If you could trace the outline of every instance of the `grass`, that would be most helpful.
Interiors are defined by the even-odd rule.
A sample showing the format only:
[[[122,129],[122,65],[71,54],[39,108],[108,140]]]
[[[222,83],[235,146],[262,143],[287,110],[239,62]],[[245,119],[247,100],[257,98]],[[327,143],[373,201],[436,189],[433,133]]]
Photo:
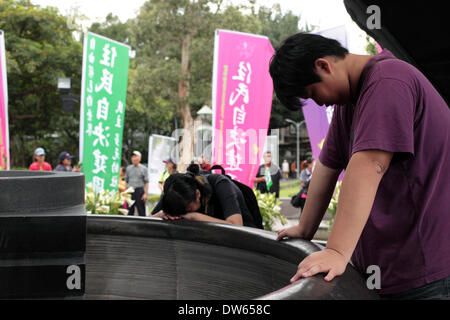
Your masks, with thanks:
[[[295,186],[293,187],[282,189],[280,189],[280,198],[287,197],[291,197],[296,194],[300,191],[300,187],[299,186]]]
[[[289,198],[296,194],[300,191],[300,184],[298,180],[293,180],[295,181],[290,182],[280,185],[280,198],[286,197],[290,197]]]

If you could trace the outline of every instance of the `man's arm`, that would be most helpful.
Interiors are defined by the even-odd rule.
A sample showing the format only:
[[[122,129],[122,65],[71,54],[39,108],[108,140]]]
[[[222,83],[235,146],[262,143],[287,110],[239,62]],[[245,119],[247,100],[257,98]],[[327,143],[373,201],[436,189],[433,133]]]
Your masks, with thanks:
[[[265,176],[260,174],[262,166],[261,165],[258,169],[258,172],[254,180],[254,183],[260,183],[265,181]]]
[[[144,202],[146,202],[148,198],[148,189],[149,183],[147,182],[146,181],[144,189],[144,193],[141,198]]]
[[[302,213],[298,225],[293,227],[281,230],[278,234],[277,240],[280,240],[284,237],[288,237],[301,238],[311,240],[316,232],[327,209],[335,188],[336,183],[340,173],[340,170],[332,169],[325,166],[318,159],[317,165],[311,179],[308,191],[307,199]]]
[[[256,183],[264,182],[265,181],[265,177],[256,177],[254,181]]]
[[[350,160],[343,181],[338,202],[338,207],[333,227],[325,250],[311,254],[300,263],[297,272],[291,280],[292,282],[302,277],[308,277],[323,272],[328,273],[324,280],[330,281],[336,276],[340,275],[344,272],[370,214],[379,184],[384,174],[388,169],[393,153],[379,150],[366,150],[355,153]]]

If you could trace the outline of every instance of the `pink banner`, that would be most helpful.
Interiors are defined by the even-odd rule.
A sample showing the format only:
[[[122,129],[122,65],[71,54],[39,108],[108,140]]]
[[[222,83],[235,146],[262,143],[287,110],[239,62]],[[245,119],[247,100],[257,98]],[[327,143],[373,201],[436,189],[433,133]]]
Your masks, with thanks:
[[[269,73],[269,62],[274,53],[274,49],[267,37],[217,29],[215,39],[215,47],[213,77],[213,94],[212,98],[213,114],[213,142],[212,163],[222,165],[229,176],[253,188],[253,181],[256,176],[265,143],[270,118],[273,90],[272,80]]]
[[[3,31],[0,30],[0,170],[4,170],[9,169],[8,163],[9,153],[9,133],[7,101],[7,88],[6,65],[5,51],[4,40],[4,36]]]

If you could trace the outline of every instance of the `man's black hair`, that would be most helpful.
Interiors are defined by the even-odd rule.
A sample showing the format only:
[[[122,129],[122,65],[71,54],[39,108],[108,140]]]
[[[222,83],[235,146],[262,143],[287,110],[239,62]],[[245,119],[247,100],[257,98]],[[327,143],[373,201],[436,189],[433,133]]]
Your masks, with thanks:
[[[278,98],[283,105],[292,110],[298,110],[302,105],[299,98],[305,96],[305,87],[318,82],[322,81],[315,71],[314,63],[318,58],[322,58],[326,56],[335,56],[343,58],[348,54],[348,50],[342,46],[338,41],[314,34],[306,33],[299,33],[291,36],[284,40],[280,47],[277,48],[274,55],[271,60],[270,64],[269,71],[273,80],[274,90]]]

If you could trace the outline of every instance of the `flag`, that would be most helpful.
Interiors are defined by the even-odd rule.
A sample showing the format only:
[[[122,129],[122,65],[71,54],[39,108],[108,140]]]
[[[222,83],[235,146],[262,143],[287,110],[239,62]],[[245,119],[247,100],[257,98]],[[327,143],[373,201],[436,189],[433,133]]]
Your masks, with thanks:
[[[216,30],[215,41],[213,72],[212,101],[213,116],[212,123],[213,131],[212,154],[212,163],[222,165],[228,175],[234,179],[252,188],[253,182],[259,167],[259,161],[261,157],[269,123],[272,103],[273,89],[272,80],[269,73],[269,62],[275,51],[267,37],[226,30]]]
[[[0,170],[9,170],[9,131],[8,108],[8,97],[7,82],[6,59],[6,55],[4,38],[4,34],[2,30],[0,30]]]
[[[268,168],[266,168],[265,175],[265,180],[268,192],[269,190],[270,192],[270,189],[273,183],[271,178],[270,171],[270,167]]]
[[[92,183],[95,191],[107,190],[114,192],[118,192],[119,174],[122,156],[122,141],[127,89],[130,47],[126,45],[93,33],[88,32],[85,36],[84,45],[80,122],[80,158],[82,162],[86,185]]]

